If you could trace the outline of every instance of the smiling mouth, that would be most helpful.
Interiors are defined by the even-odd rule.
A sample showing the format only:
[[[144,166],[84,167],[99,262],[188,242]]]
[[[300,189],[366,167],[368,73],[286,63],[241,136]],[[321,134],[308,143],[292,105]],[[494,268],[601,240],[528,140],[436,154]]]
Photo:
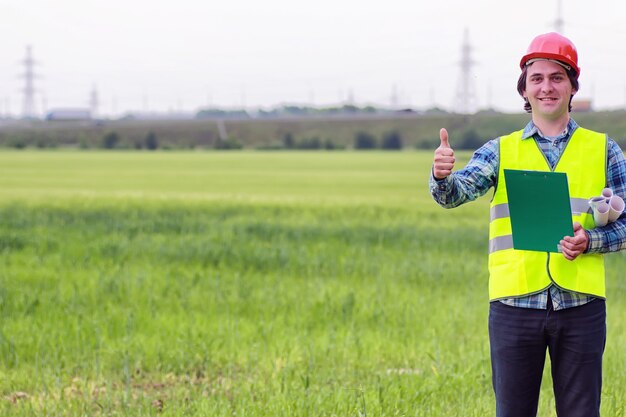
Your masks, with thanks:
[[[555,101],[559,100],[557,98],[553,98],[549,97],[550,98],[539,98],[540,101],[545,101],[552,102],[550,101]]]

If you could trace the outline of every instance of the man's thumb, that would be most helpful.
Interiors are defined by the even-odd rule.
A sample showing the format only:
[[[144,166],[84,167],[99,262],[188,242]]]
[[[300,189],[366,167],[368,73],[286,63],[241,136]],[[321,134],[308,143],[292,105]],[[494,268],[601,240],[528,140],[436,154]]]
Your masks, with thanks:
[[[443,148],[450,148],[450,146],[448,140],[448,133],[446,129],[445,128],[441,128],[440,131],[440,147]]]

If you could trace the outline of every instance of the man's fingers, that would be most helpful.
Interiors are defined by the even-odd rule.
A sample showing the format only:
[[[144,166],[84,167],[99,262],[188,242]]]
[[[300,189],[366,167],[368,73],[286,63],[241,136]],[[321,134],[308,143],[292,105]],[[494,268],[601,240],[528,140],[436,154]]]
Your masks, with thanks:
[[[453,164],[438,164],[434,169],[435,173],[437,173],[439,171],[452,171],[452,170],[454,166]]]
[[[574,236],[567,236],[563,238],[562,243],[563,241],[570,251],[575,252],[573,255],[575,259],[575,257],[582,254],[586,251],[589,244],[589,238],[585,230],[580,223],[576,222],[573,225],[574,232]]]
[[[452,148],[444,148],[438,147],[440,148],[437,148],[435,153],[435,157],[439,156],[444,157],[452,157],[454,156],[454,152]]]
[[[453,152],[448,152],[452,150],[450,149],[444,149],[438,148],[434,156],[434,163],[441,162],[455,163],[455,158]]]
[[[568,236],[564,238],[563,238],[562,242],[564,242],[570,246],[573,247],[580,245],[585,241],[584,237],[580,236],[576,235],[578,236]]]
[[[438,152],[436,152],[435,155],[433,167],[433,172],[436,178],[440,179],[449,176],[454,168],[455,160],[454,156],[446,156],[442,155]]]
[[[582,254],[583,254],[586,249],[586,240],[580,236],[572,237],[568,236],[560,241],[561,251],[564,257],[569,260],[573,260]]]
[[[561,240],[561,245],[562,245],[572,250],[577,250],[581,248],[585,248],[586,239],[582,236],[576,236],[572,237],[568,236]]]
[[[569,260],[572,260],[576,258],[580,253],[580,251],[574,250],[573,250],[564,244],[562,242],[561,247],[561,251],[565,258]]]
[[[441,128],[440,131],[440,148],[450,148],[450,146],[448,140],[449,139],[447,130],[445,128]]]

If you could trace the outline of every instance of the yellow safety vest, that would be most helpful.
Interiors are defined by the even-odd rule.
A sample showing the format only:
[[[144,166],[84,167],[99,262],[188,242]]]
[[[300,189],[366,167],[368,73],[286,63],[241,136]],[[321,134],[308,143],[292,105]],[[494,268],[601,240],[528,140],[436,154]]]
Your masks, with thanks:
[[[489,252],[489,300],[517,297],[541,292],[552,284],[569,291],[605,298],[605,277],[603,256],[599,254],[582,254],[573,261],[568,261],[562,254],[513,249],[513,244],[508,206],[504,169],[517,169],[549,171],[550,167],[534,138],[522,139],[522,130],[500,138],[498,181],[490,209]],[[600,194],[606,183],[607,140],[606,135],[578,127],[572,135],[553,171],[567,173],[571,202],[573,222],[578,222],[587,230],[595,227],[592,212],[588,204],[589,199]]]

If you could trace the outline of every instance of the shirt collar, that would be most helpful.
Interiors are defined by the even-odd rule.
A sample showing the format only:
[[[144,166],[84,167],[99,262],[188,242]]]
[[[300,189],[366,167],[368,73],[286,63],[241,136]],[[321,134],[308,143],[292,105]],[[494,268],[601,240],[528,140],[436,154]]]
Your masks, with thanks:
[[[534,124],[532,120],[526,125],[522,134],[522,140],[532,137],[536,134],[543,136],[535,124]],[[557,138],[561,138],[569,136],[578,126],[574,119],[570,118],[566,127],[564,131]]]

